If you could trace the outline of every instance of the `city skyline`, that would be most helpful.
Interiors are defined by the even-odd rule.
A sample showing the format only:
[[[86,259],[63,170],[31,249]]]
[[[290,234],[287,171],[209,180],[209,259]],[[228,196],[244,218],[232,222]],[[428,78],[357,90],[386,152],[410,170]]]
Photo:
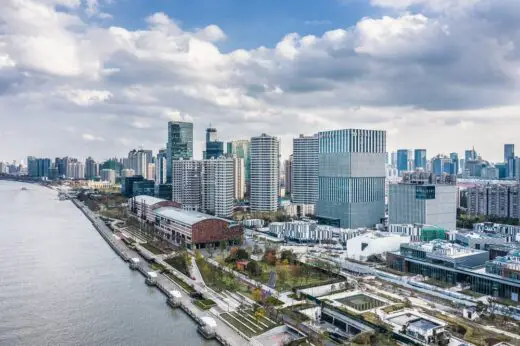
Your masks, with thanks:
[[[432,154],[458,152],[474,145],[483,156],[493,161],[501,161],[501,144],[515,141],[519,107],[515,91],[519,61],[513,50],[520,45],[516,34],[518,9],[514,2],[434,0],[400,1],[316,1],[258,2],[246,5],[230,0],[212,6],[208,0],[196,0],[187,3],[150,1],[148,6],[130,6],[132,11],[118,1],[5,0],[0,18],[5,23],[0,30],[0,90],[1,138],[7,145],[0,146],[0,158],[10,161],[29,155],[55,157],[70,154],[80,158],[122,156],[130,147],[141,146],[156,151],[164,146],[165,120],[185,120],[194,121],[194,158],[200,157],[204,144],[204,130],[210,123],[218,126],[223,142],[235,138],[250,138],[264,132],[280,138],[282,157],[288,157],[293,137],[342,128],[358,128],[387,130],[389,150],[420,146]],[[35,20],[25,23],[26,14]],[[212,11],[200,11],[209,5]],[[499,132],[501,143],[495,143]]]

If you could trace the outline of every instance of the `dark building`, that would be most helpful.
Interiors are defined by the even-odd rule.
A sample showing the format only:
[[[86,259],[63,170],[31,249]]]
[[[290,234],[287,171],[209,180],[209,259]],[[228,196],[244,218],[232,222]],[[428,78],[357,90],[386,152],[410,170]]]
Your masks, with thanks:
[[[174,121],[170,121],[168,124],[167,159],[167,183],[172,183],[172,161],[182,159],[189,160],[193,158],[193,123]]]
[[[121,193],[126,197],[130,198],[134,196],[136,196],[136,194],[134,194],[134,184],[135,182],[139,182],[144,180],[143,176],[137,176],[125,177],[125,178],[121,180]]]
[[[155,187],[155,197],[156,197],[167,200],[172,200],[172,184],[156,184]]]
[[[132,195],[135,196],[144,195],[153,197],[155,194],[155,181],[153,180],[142,180],[140,181],[134,181],[133,186],[133,190]]]
[[[224,154],[224,142],[218,141],[217,130],[214,128],[206,128],[206,149],[203,153],[203,158],[205,159],[218,158]]]
[[[35,178],[49,178],[49,171],[51,167],[51,160],[48,158],[38,158],[29,156],[27,160],[28,170],[28,176]]]

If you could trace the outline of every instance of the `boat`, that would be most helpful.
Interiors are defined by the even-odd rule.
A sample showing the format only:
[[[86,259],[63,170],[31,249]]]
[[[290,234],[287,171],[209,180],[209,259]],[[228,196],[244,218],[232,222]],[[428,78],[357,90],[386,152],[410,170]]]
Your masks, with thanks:
[[[150,286],[154,286],[156,284],[157,276],[158,276],[156,272],[148,272],[145,281],[145,283]]]
[[[200,318],[199,325],[196,330],[206,339],[211,339],[215,337],[215,332],[217,325],[216,326],[216,321],[212,318],[208,316],[204,316]]]

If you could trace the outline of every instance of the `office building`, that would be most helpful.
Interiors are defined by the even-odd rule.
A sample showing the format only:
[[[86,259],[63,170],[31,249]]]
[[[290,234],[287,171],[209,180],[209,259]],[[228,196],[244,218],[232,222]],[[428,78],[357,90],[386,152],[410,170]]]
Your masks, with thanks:
[[[251,138],[251,155],[250,160],[251,164],[250,179],[250,191],[249,198],[251,211],[256,212],[268,212],[278,210],[278,203],[280,183],[279,160],[279,140],[275,137],[264,134]]]
[[[227,154],[231,156],[231,157],[235,156],[244,160],[245,172],[245,176],[246,192],[248,193],[250,178],[250,140],[236,140],[227,143]]]
[[[99,176],[99,165],[92,157],[88,157],[85,162],[85,178],[88,180],[92,180],[97,177]]]
[[[316,206],[316,215],[322,223],[344,228],[371,227],[381,222],[385,215],[385,169],[386,131],[347,129],[319,132],[319,194]]]
[[[436,179],[435,174],[419,171],[405,174],[401,183],[389,184],[389,200],[388,202],[389,224],[415,224],[415,223],[432,225],[449,230],[456,228],[457,195],[458,191],[455,177],[443,183]]]
[[[319,169],[318,165],[319,155],[319,135],[307,136],[300,135],[299,137],[293,139],[293,153],[292,176],[291,192],[292,198],[292,202],[296,204],[309,205],[314,205],[318,199],[318,179]]]
[[[414,154],[414,163],[415,169],[419,169],[420,168],[424,170],[426,170],[427,159],[426,154],[426,149],[415,149]]]
[[[174,121],[170,121],[168,124],[167,159],[167,183],[172,183],[172,162],[180,159],[189,160],[193,159],[193,123]]]
[[[478,156],[474,148],[470,149],[472,150],[466,150],[465,153],[465,158],[464,156],[465,162],[477,160],[478,158]]]
[[[487,167],[482,167],[481,172],[481,177],[482,179],[491,180],[498,180],[499,178],[499,170],[497,167],[493,166],[485,166]]]
[[[469,284],[472,291],[485,295],[509,299],[518,302],[518,296],[520,292],[519,268],[520,256],[514,249],[506,258],[498,257],[490,261],[488,251],[474,249],[440,240],[435,240],[430,242],[402,244],[399,251],[387,253],[387,265],[391,268],[406,273],[425,276],[435,280],[445,282],[454,286],[459,283],[463,285]]]
[[[155,194],[155,181],[153,180],[142,180],[138,181],[134,181],[133,186],[133,191],[132,195],[136,196],[140,195],[144,195],[153,197]]]
[[[137,182],[142,181],[144,180],[143,176],[138,175],[134,175],[136,176],[128,177],[121,179],[121,192],[124,196],[128,198],[133,197],[135,196],[134,189],[134,183]]]
[[[223,241],[229,244],[239,244],[243,235],[243,226],[236,222],[198,212],[185,210],[178,208],[174,202],[147,196],[139,196],[129,200],[128,205],[130,215],[134,217],[146,220],[154,225],[155,235],[159,238],[170,243],[175,246],[185,246],[189,249],[195,249],[204,248],[211,244],[213,246],[218,246],[218,243]]]
[[[515,157],[515,155],[514,144],[505,144],[504,147],[504,162],[508,162],[509,160],[510,159]]]
[[[155,197],[171,201],[172,199],[172,185],[170,184],[157,184],[156,182],[155,187]]]
[[[155,171],[156,175],[155,176],[156,185],[166,184],[167,180],[167,153],[166,149],[161,149],[158,153],[156,159],[155,166],[156,164]]]
[[[100,172],[100,177],[101,181],[106,181],[110,183],[111,184],[115,184],[116,180],[116,174],[115,170],[111,169],[102,169]]]
[[[285,160],[284,163],[283,181],[283,185],[285,189],[285,195],[291,196],[292,191],[293,169],[293,155],[290,155],[288,160]]]
[[[448,173],[451,174],[458,175],[459,173],[460,168],[459,163],[458,153],[450,153],[451,169],[452,170]]]
[[[400,176],[403,172],[410,170],[409,169],[408,163],[409,159],[408,153],[409,155],[409,150],[407,149],[399,149],[397,152],[397,168],[399,172]]]
[[[236,156],[232,158],[233,162],[233,168],[234,186],[233,184],[234,191],[233,195],[235,200],[243,200],[245,197],[246,188],[245,173],[245,160],[242,158]]]
[[[212,127],[206,129],[206,148],[203,154],[203,159],[209,159],[213,158],[215,159],[221,157],[224,153],[224,143],[218,140],[218,136],[216,128],[210,128]]]
[[[452,161],[449,157],[442,155],[438,155],[432,159],[432,171],[435,175],[450,174],[455,174],[454,171],[455,170],[454,165]]]
[[[51,160],[48,158],[37,158],[33,156],[29,156],[27,159],[28,167],[28,176],[35,178],[49,178],[49,171],[51,167]]]

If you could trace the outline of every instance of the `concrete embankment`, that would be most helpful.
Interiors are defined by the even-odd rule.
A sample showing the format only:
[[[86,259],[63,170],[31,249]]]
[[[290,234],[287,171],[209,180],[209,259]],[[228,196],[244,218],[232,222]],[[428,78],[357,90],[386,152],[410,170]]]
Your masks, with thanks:
[[[232,329],[226,324],[219,319],[202,311],[193,304],[190,297],[186,293],[182,293],[182,297],[179,306],[193,319],[200,325],[202,322],[202,317],[207,316],[214,318],[217,324],[216,333],[215,337],[222,345],[231,346],[247,345],[249,342],[238,333]],[[128,248],[121,240],[117,238],[102,220],[80,201],[72,198],[72,201],[83,213],[87,217],[94,227],[106,241],[110,246],[123,260],[128,261],[132,258],[139,258],[143,259],[140,254]],[[158,275],[154,285],[168,298],[169,292],[175,290],[185,292],[182,288],[164,275]],[[149,272],[153,271],[145,260],[142,260],[136,269],[146,278]]]

